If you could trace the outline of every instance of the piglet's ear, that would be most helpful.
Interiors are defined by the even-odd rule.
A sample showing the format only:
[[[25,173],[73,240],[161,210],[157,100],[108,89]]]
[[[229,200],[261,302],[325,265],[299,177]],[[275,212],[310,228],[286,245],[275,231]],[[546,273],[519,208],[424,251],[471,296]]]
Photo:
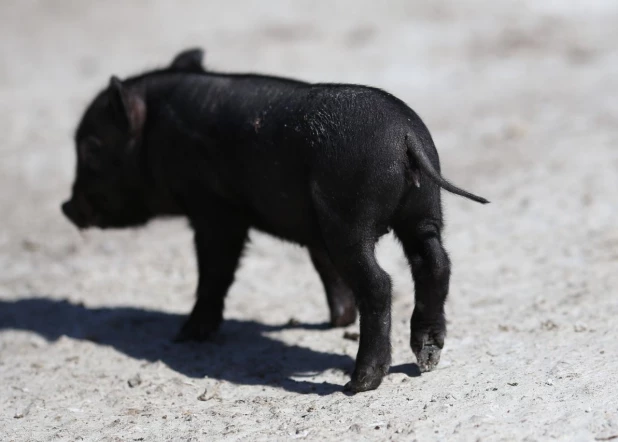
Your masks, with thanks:
[[[108,91],[112,111],[118,116],[118,120],[121,124],[125,124],[129,132],[132,137],[138,137],[142,130],[146,119],[146,105],[144,100],[140,93],[134,89],[124,85],[118,77],[112,76],[110,80]]]
[[[203,66],[204,52],[201,48],[194,48],[192,49],[188,49],[178,54],[173,60],[170,66],[170,69],[174,70],[192,72],[204,72],[205,70]]]

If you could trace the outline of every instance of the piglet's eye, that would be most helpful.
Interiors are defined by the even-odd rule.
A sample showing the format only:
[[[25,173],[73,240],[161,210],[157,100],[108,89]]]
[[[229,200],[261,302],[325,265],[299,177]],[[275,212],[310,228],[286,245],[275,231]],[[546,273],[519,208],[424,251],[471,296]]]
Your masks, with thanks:
[[[88,137],[78,142],[79,155],[79,159],[83,164],[92,169],[97,169],[101,166],[102,152],[103,147],[102,142],[98,139],[94,137]]]

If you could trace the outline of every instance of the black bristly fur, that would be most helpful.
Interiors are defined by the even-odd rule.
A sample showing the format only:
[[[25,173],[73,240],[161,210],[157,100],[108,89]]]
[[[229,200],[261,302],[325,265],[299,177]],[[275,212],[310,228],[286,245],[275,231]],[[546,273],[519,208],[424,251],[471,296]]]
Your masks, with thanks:
[[[61,207],[78,228],[138,226],[159,215],[185,215],[194,229],[199,275],[196,303],[177,340],[205,339],[215,332],[223,319],[223,305],[251,227],[306,246],[325,287],[333,326],[350,325],[360,310],[360,341],[355,370],[346,388],[355,392],[377,388],[390,366],[390,277],[377,263],[374,252],[377,239],[392,227],[402,243],[415,280],[416,304],[411,323],[411,346],[423,371],[436,367],[445,336],[444,303],[448,292],[450,261],[440,239],[443,225],[440,197],[440,187],[479,202],[488,201],[457,188],[441,177],[438,156],[430,134],[420,118],[406,104],[380,89],[344,84],[310,84],[283,78],[246,74],[219,74],[202,69],[202,50],[188,50],[178,55],[169,67],[120,81],[113,77],[109,87],[98,95],[86,111],[76,133],[78,163],[72,198]]]

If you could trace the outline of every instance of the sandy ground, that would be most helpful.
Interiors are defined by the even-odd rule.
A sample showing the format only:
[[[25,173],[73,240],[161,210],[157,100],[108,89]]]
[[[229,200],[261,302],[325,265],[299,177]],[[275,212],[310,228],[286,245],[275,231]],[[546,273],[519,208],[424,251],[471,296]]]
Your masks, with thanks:
[[[80,440],[430,440],[607,440],[618,437],[618,6],[615,1],[510,1],[356,2],[315,5],[313,1],[224,2],[216,7],[201,1],[110,1],[102,2],[3,0],[0,9],[0,440],[15,441]],[[419,376],[408,342],[414,288],[401,250],[391,236],[379,244],[379,259],[394,279],[393,368],[379,390],[351,397],[341,393],[353,364],[357,343],[343,338],[344,330],[326,328],[327,310],[321,286],[304,250],[256,233],[227,301],[226,322],[214,343],[177,345],[169,343],[192,304],[196,275],[189,228],[183,220],[158,221],[139,231],[87,232],[83,239],[59,213],[59,203],[68,195],[75,165],[71,134],[84,106],[113,73],[123,75],[168,62],[177,51],[196,44],[207,47],[207,63],[219,69],[276,73],[316,81],[359,82],[383,87],[408,102],[427,121],[440,151],[445,175],[463,187],[489,198],[494,203],[486,207],[446,195],[447,245],[455,267],[447,309],[451,330],[437,371]]]

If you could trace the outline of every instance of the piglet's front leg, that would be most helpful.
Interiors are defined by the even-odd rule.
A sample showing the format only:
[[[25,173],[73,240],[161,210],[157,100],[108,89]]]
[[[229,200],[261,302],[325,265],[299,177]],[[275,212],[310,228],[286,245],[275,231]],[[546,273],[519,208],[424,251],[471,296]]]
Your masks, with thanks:
[[[238,217],[226,216],[224,212],[216,213],[217,220],[196,219],[192,221],[195,232],[195,244],[199,275],[197,294],[197,300],[189,317],[182,327],[175,339],[176,342],[191,341],[202,341],[208,339],[213,333],[217,331],[223,319],[224,298],[234,280],[234,276],[247,236],[248,229],[245,224],[238,220]]]

